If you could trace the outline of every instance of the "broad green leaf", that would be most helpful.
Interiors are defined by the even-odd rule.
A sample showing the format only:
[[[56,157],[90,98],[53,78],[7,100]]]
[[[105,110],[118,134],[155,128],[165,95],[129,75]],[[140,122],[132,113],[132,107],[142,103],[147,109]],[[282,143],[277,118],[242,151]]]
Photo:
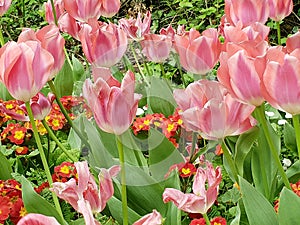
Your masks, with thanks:
[[[5,101],[13,99],[9,92],[8,91],[5,86],[1,81],[0,84],[0,99],[5,100]]]
[[[251,150],[254,143],[258,136],[259,130],[256,126],[255,128],[251,129],[251,131],[245,133],[239,136],[235,148],[235,152],[234,159],[238,172],[240,176],[243,176],[244,172],[244,164],[246,156],[248,155]]]
[[[280,200],[278,212],[279,224],[282,225],[286,225],[299,224],[300,218],[299,210],[300,208],[300,197],[293,192],[294,191],[288,190],[285,186],[282,191],[280,196]]]
[[[85,225],[85,222],[83,218],[81,218],[74,221],[72,221],[68,224],[71,225]]]
[[[29,181],[24,177],[22,175],[21,179],[22,189],[22,199],[24,203],[24,205],[28,213],[37,213],[42,214],[47,216],[51,216],[55,217],[57,221],[61,224],[67,224],[64,220],[59,214],[55,208],[46,200],[35,192]]]
[[[12,172],[12,168],[10,163],[8,159],[0,152],[0,180],[5,180],[10,179],[12,178],[11,174]]]
[[[249,222],[250,225],[279,225],[277,218],[277,216],[273,207],[263,195],[259,192],[250,184],[244,179],[241,177],[239,177],[239,183],[242,196],[242,200],[244,204],[246,213],[248,218]]]
[[[166,116],[169,116],[173,114],[175,109],[176,103],[173,97],[172,91],[169,85],[166,80],[154,77],[152,77],[151,82],[151,86],[148,92],[148,105],[154,113],[162,113]]]
[[[286,173],[288,178],[290,182],[295,183],[298,181],[299,181],[300,177],[300,162],[299,160],[295,162],[292,166],[287,169]]]
[[[77,81],[81,81],[85,80],[86,76],[85,75],[85,71],[83,66],[77,58],[73,55],[72,57],[73,73],[73,78],[75,82]]]
[[[62,68],[58,74],[56,76],[54,80],[54,84],[56,88],[57,94],[59,98],[63,96],[72,95],[74,82],[73,77],[73,72],[69,64],[66,60]]]
[[[288,123],[285,123],[284,126],[283,133],[284,143],[287,148],[296,153],[297,153],[297,146],[296,142],[295,131],[293,127]]]

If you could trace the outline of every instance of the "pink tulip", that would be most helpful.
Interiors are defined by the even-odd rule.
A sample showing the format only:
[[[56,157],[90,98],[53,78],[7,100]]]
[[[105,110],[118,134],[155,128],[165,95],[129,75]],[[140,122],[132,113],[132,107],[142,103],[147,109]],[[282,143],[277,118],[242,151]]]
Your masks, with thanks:
[[[47,216],[40,214],[32,213],[30,213],[21,218],[17,224],[18,225],[60,225],[57,220],[53,217]]]
[[[220,66],[218,69],[218,80],[229,90],[232,95],[244,103],[256,106],[260,106],[264,102],[264,98],[261,91],[261,78],[265,68],[265,57],[259,57],[253,58],[248,56],[244,50],[240,50],[231,56],[227,53],[222,53],[220,57]]]
[[[83,94],[94,115],[95,120],[99,127],[106,132],[115,134],[119,135],[125,132],[130,126],[135,116],[138,105],[138,101],[142,96],[134,93],[135,83],[135,79],[134,74],[129,70],[124,77],[120,88],[115,86],[111,87],[101,78],[97,79],[94,84],[89,79],[85,81],[83,88]]]
[[[0,0],[0,16],[2,16],[9,8],[11,4],[11,0]]]
[[[139,13],[137,17],[137,19],[130,18],[129,20],[123,18],[119,20],[119,24],[120,26],[125,32],[130,39],[138,41],[142,40],[145,34],[149,34],[150,32],[151,18],[151,14],[149,10],[144,17],[143,21],[141,18],[141,14]]]
[[[269,14],[269,6],[268,1],[256,0],[225,0],[225,12],[227,20],[228,20],[231,24],[236,25],[240,22],[243,26],[247,26],[253,23],[258,22],[263,23],[263,24],[268,20]]]
[[[272,20],[276,21],[280,21],[289,15],[290,15],[293,9],[293,1],[291,0],[268,0],[268,1],[270,8],[270,14],[269,16]]]
[[[42,47],[46,50],[53,56],[54,60],[54,66],[52,67],[52,71],[51,75],[48,79],[50,80],[55,77],[55,76],[61,69],[65,61],[65,57],[64,48],[65,41],[63,37],[61,35],[58,28],[53,24],[52,25],[48,25],[44,27],[36,32],[29,28],[23,30],[18,39],[18,43],[23,42],[29,41],[30,40],[34,41],[38,41],[40,42]]]
[[[217,30],[210,28],[202,33],[202,36],[197,30],[192,29],[183,36],[175,35],[175,49],[179,55],[181,65],[189,72],[196,74],[205,74],[209,72],[217,63],[221,48],[221,44],[218,38]]]
[[[120,0],[101,0],[101,6],[100,11],[101,15],[105,17],[109,17],[109,18],[113,16],[118,13],[118,12],[120,8],[120,4],[121,6]]]
[[[4,84],[10,93],[15,99],[27,102],[33,97],[41,90],[48,80],[52,73],[52,69],[54,64],[54,60],[52,55],[49,52],[42,48],[41,44],[37,41],[28,41],[19,43],[13,42],[9,42],[0,49],[0,79]]]
[[[45,3],[44,2],[45,11],[45,15],[46,21],[50,24],[55,24],[52,8],[51,1],[49,0]],[[64,4],[63,0],[54,0],[54,4],[56,15],[57,20],[59,19],[61,15],[65,12],[64,5]]]
[[[184,90],[174,90],[174,97],[181,110],[183,111],[181,115],[184,123],[187,129],[200,133],[201,136],[206,139],[215,140],[222,139],[227,136],[236,135],[243,133],[253,127],[254,123],[253,119],[250,117],[255,107],[241,103],[237,99],[233,98],[223,86],[217,82],[202,80],[191,84]]]
[[[119,170],[119,166],[114,166],[107,170],[102,168],[98,176],[99,182],[99,190],[92,175],[89,171],[88,165],[86,161],[83,162],[76,162],[75,165],[78,175],[78,184],[74,178],[73,178],[66,182],[54,182],[53,186],[50,190],[56,193],[58,197],[63,199],[70,203],[74,209],[80,213],[82,213],[86,224],[94,225],[99,223],[93,218],[93,213],[98,213],[102,211],[106,206],[107,201],[112,197],[114,191],[113,187],[112,178],[118,174]]]
[[[172,45],[172,41],[171,38],[165,35],[151,34],[146,34],[141,42],[142,50],[143,54],[146,56],[149,61],[152,61],[157,63],[165,61],[169,56],[171,49]]]
[[[58,26],[61,31],[66,33],[70,35],[77,40],[79,40],[79,33],[82,27],[83,23],[78,21],[77,21],[67,13],[65,13],[61,15],[58,21]]]
[[[82,29],[79,36],[82,44],[83,51],[86,56],[88,61],[92,64],[97,67],[110,67],[114,65],[121,60],[127,48],[127,37],[124,31],[119,28],[115,25],[110,23],[111,24],[103,24],[102,25],[96,24],[93,27],[89,25],[85,24]]]
[[[297,59],[297,57],[292,55],[279,53],[276,58],[274,57],[268,63],[266,67],[265,71],[263,75],[263,93],[265,98],[273,107],[282,111],[287,112],[293,115],[300,114],[300,104],[299,100],[300,92],[300,54]]]
[[[84,0],[86,1],[78,0],[63,0],[64,2],[65,10],[75,19],[81,22],[88,22],[91,20],[98,20],[101,15],[101,10],[100,12],[101,4],[101,0]]]
[[[140,219],[134,223],[132,224],[135,225],[159,225],[163,224],[163,219],[159,212],[158,212],[155,210],[153,210],[152,213],[150,213],[144,216]]]
[[[299,31],[293,35],[288,37],[286,41],[286,44],[287,52],[290,53],[297,49],[298,49],[299,52],[300,48],[300,31]]]
[[[111,72],[109,68],[101,67],[93,67],[92,65],[92,71],[93,81],[96,81],[100,76],[110,87],[115,86],[120,86],[120,82],[113,77]]]
[[[194,193],[189,193],[187,194],[173,188],[166,188],[163,194],[163,201],[166,203],[171,201],[175,204],[177,208],[184,211],[188,213],[200,213],[202,214],[207,213],[208,209],[213,205],[217,198],[220,183],[222,179],[221,169],[222,168],[218,167],[214,169],[211,163],[207,161],[206,164],[206,168],[199,167],[196,173],[194,178],[194,182],[192,188]]]

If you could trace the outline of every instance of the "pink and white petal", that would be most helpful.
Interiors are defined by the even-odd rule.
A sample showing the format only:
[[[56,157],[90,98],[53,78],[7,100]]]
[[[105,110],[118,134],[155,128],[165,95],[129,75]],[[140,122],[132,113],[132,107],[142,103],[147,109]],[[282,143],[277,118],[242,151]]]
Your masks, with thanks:
[[[18,225],[60,225],[57,220],[53,217],[46,216],[41,214],[30,213],[25,216],[21,218],[17,224]]]

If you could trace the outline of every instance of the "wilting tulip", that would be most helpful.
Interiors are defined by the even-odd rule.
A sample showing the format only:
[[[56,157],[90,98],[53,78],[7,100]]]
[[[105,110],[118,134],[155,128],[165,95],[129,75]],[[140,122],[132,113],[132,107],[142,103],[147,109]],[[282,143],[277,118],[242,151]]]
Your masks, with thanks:
[[[11,0],[0,0],[0,16],[2,16],[9,8],[11,4]]]
[[[272,20],[276,21],[280,21],[289,15],[290,15],[293,9],[293,1],[291,0],[268,0],[268,1],[270,8],[270,14],[269,16]]]
[[[227,136],[238,135],[248,130],[253,127],[254,122],[250,116],[255,107],[241,103],[237,99],[233,98],[223,86],[217,82],[213,81],[201,80],[191,84],[184,90],[174,90],[174,97],[179,107],[183,111],[181,115],[184,123],[187,128],[192,131],[199,132],[202,137],[206,139],[215,140],[222,139]]]
[[[175,204],[177,208],[184,211],[188,213],[200,213],[202,214],[207,213],[208,209],[213,205],[217,198],[218,193],[219,189],[219,185],[222,179],[221,169],[222,168],[218,167],[214,169],[211,163],[207,161],[206,164],[206,168],[199,167],[196,173],[194,178],[194,182],[192,188],[194,193],[189,193],[187,194],[173,188],[166,188],[163,194],[163,201],[166,203],[171,201]]]
[[[0,49],[0,79],[4,84],[10,93],[15,99],[27,102],[33,97],[41,90],[48,80],[52,73],[52,69],[54,64],[54,60],[52,55],[41,46],[40,42],[36,41],[28,41],[19,43],[13,42],[8,42],[5,46]]]
[[[29,213],[20,219],[20,221],[16,224],[19,225],[60,225],[57,220],[53,217],[47,216],[40,214],[33,213]]]
[[[286,54],[278,54],[275,60],[275,56],[272,61],[271,59],[267,65],[265,71],[263,75],[263,93],[266,100],[275,108],[289,113],[293,115],[300,114],[300,103],[299,99],[300,93],[300,57],[298,58],[294,56]]]
[[[79,36],[82,44],[83,51],[86,56],[88,61],[92,64],[97,67],[110,67],[114,65],[121,60],[124,54],[127,49],[127,37],[124,31],[119,28],[115,25],[110,23],[111,24],[102,24],[102,26],[96,23],[93,27],[87,24],[83,25],[82,29]]]
[[[163,219],[159,212],[155,210],[153,210],[153,212],[148,214],[144,216],[140,219],[134,223],[132,224],[135,225],[161,225],[163,223]]]
[[[112,196],[114,191],[113,187],[112,178],[118,174],[119,170],[119,166],[114,166],[107,170],[102,168],[98,176],[99,182],[99,190],[92,174],[90,174],[87,162],[83,161],[84,162],[75,162],[75,166],[78,174],[78,183],[73,177],[67,182],[54,182],[53,186],[50,190],[56,193],[58,197],[63,199],[70,203],[75,210],[83,214],[84,219],[86,224],[94,225],[95,224],[100,224],[93,218],[93,213],[98,213],[102,211],[105,207],[107,202]]]
[[[42,47],[46,50],[53,56],[54,60],[54,64],[52,68],[52,72],[50,77],[49,78],[50,81],[61,69],[65,61],[65,57],[64,48],[65,41],[63,37],[61,35],[58,28],[55,25],[51,24],[53,25],[48,25],[44,27],[36,32],[29,28],[23,30],[18,39],[18,43],[23,42],[29,41],[31,40],[40,42]]]
[[[119,20],[119,24],[120,26],[125,32],[130,39],[138,41],[142,40],[145,34],[149,34],[150,32],[151,18],[151,14],[149,10],[142,21],[141,16],[140,12],[137,17],[137,19],[129,18],[131,19],[125,19],[123,18]]]
[[[218,69],[218,80],[229,90],[232,95],[241,101],[248,104],[256,106],[260,106],[264,101],[264,99],[261,90],[261,78],[265,68],[265,57],[259,57],[253,58],[248,56],[244,50],[240,50],[231,56],[227,53],[222,53],[220,57],[220,66]]]
[[[236,25],[240,22],[243,26],[247,26],[253,23],[258,22],[263,23],[263,24],[268,20],[269,14],[269,5],[268,1],[256,0],[225,0],[225,12],[227,20],[228,20],[231,24]]]
[[[55,24],[52,8],[51,1],[49,0],[45,3],[44,2],[45,11],[45,15],[46,21],[50,24]],[[63,0],[54,0],[54,4],[56,15],[57,20],[59,19],[61,15],[65,12],[64,5],[64,4]]]
[[[141,42],[142,50],[143,54],[146,56],[149,61],[152,61],[157,63],[165,61],[169,56],[171,49],[172,45],[172,41],[171,38],[165,35],[151,34],[146,34]]]
[[[101,10],[100,12],[101,4],[101,0],[84,0],[86,1],[78,0],[64,0],[64,3],[65,9],[72,17],[81,22],[88,22],[91,20],[98,20],[101,15]]]
[[[184,35],[180,36],[179,34],[174,36],[175,41],[174,45],[175,49],[179,55],[181,65],[189,72],[196,74],[200,74],[203,75],[210,71],[217,63],[221,48],[221,44],[218,38],[218,34],[216,29],[212,29],[205,30],[201,35],[197,30],[192,29]]]
[[[100,11],[101,15],[105,17],[109,17],[109,18],[113,16],[119,11],[120,7],[120,0],[101,0],[101,6]]]
[[[129,70],[124,77],[122,83],[120,87],[113,86],[111,87],[101,78],[97,79],[94,84],[89,79],[85,81],[83,88],[83,94],[94,115],[95,120],[99,127],[104,131],[109,133],[113,133],[119,135],[125,132],[130,126],[136,114],[136,111],[138,106],[138,102],[141,97],[141,95],[134,93],[135,83],[135,79],[134,74]]]

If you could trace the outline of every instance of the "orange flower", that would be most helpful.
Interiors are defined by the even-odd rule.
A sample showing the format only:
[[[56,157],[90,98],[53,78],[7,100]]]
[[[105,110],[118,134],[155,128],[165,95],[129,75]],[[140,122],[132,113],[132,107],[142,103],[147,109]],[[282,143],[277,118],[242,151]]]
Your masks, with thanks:
[[[24,146],[18,146],[15,150],[16,155],[24,155],[28,153],[28,147]]]

